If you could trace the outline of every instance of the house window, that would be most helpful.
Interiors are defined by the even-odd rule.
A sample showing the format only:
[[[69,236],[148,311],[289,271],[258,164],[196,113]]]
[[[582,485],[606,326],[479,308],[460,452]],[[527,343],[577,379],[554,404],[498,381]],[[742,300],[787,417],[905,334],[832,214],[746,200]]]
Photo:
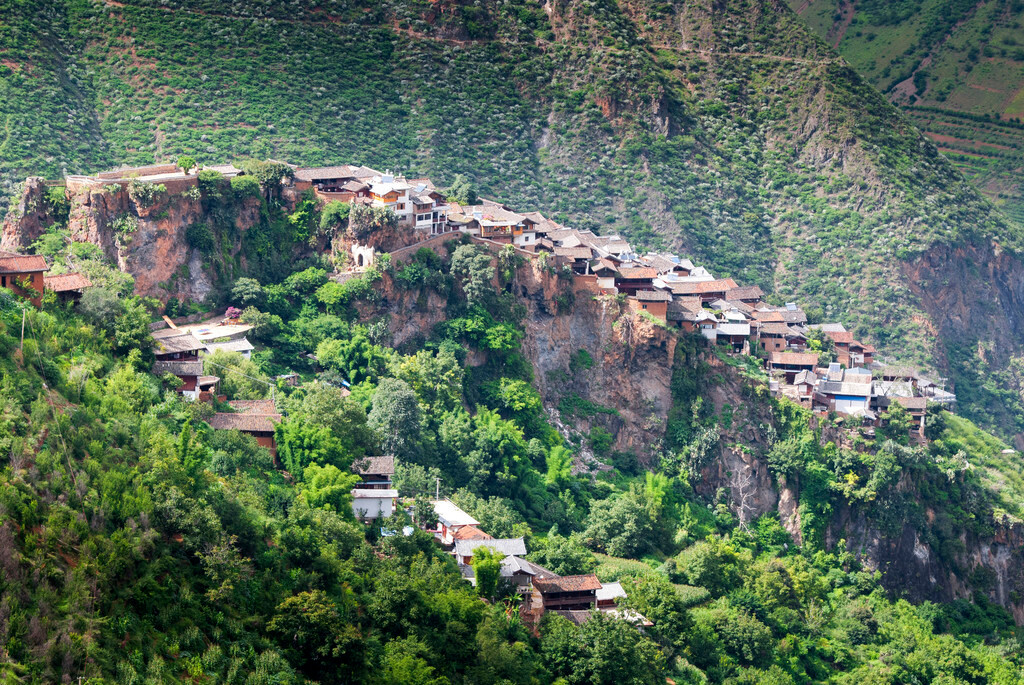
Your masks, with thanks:
[[[642,308],[643,310],[647,310],[648,307],[647,304],[642,304]]]
[[[397,210],[401,211],[405,209],[405,204],[403,203],[398,203],[397,206]]]
[[[0,277],[0,286],[5,287],[7,287],[7,278],[7,276]]]

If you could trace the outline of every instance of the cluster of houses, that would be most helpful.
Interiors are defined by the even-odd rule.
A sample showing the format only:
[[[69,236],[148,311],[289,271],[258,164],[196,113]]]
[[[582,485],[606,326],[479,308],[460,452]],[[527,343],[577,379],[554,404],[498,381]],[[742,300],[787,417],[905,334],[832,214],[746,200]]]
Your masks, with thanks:
[[[586,281],[596,293],[624,296],[629,307],[664,324],[699,334],[734,353],[762,355],[770,374],[773,393],[786,396],[814,411],[853,417],[869,429],[882,423],[882,414],[893,402],[902,405],[914,419],[914,434],[923,438],[924,414],[929,401],[952,407],[956,396],[911,369],[887,366],[874,360],[875,347],[858,341],[841,323],[809,324],[806,313],[795,303],[771,305],[758,285],[742,286],[730,278],[717,278],[705,268],[670,253],[637,254],[624,238],[568,228],[536,212],[520,213],[501,203],[483,199],[476,205],[463,205],[447,200],[428,179],[410,179],[365,167],[343,166],[295,171],[296,182],[306,183],[324,198],[389,207],[399,216],[399,226],[422,232],[424,239],[451,232],[464,233],[483,242],[514,245],[524,255],[549,255],[559,267],[570,269],[578,281]],[[358,246],[353,248],[353,262],[358,268],[373,260],[373,252]]]
[[[43,294],[47,290],[55,292],[59,301],[77,300],[91,283],[87,277],[79,273],[72,273],[56,275],[45,275],[49,268],[44,257],[36,255],[26,255],[0,250],[0,287],[9,289],[13,292],[29,300],[37,308],[41,306]]]
[[[911,369],[885,366],[874,359],[876,349],[855,339],[840,323],[810,324],[804,311],[794,303],[771,305],[758,285],[741,286],[730,278],[717,278],[704,267],[670,253],[638,254],[624,238],[569,228],[536,212],[517,212],[503,203],[482,199],[471,205],[452,201],[427,178],[408,178],[392,172],[352,165],[306,168],[293,166],[289,182],[294,192],[312,191],[320,198],[390,209],[396,215],[398,228],[411,231],[420,239],[405,249],[440,236],[466,234],[483,244],[513,245],[521,255],[544,257],[598,294],[622,296],[630,308],[663,324],[699,334],[733,352],[763,356],[772,379],[771,390],[818,412],[833,412],[858,419],[867,427],[879,425],[881,414],[895,401],[910,412],[920,433],[928,401],[952,407],[956,396]],[[178,328],[168,321],[169,327],[152,333],[157,342],[155,373],[176,375],[181,381],[180,392],[193,400],[216,394],[219,377],[204,374],[201,355],[223,348],[249,355],[253,347],[244,336],[249,327],[235,320]],[[48,267],[43,257],[0,252],[0,287],[8,287],[39,304],[45,289],[54,290],[61,299],[78,297],[90,282],[81,274],[44,275]],[[110,172],[92,177],[67,177],[68,186],[123,182],[136,178],[180,185],[195,182],[198,175],[165,165]],[[376,257],[373,247],[353,245],[351,265],[356,270],[370,265]],[[206,166],[230,178],[245,173],[232,165]],[[260,420],[235,418],[223,422],[256,426]]]
[[[523,538],[494,538],[479,527],[480,523],[449,499],[437,499],[432,504],[438,522],[434,534],[439,543],[455,557],[461,573],[472,585],[476,583],[473,560],[477,550],[486,549],[501,557],[500,578],[512,585],[523,599],[520,610],[526,622],[535,626],[544,613],[554,612],[577,624],[583,623],[592,617],[595,610],[626,620],[641,628],[652,625],[646,618],[633,610],[618,607],[619,601],[628,596],[619,582],[602,583],[595,574],[587,574],[562,576],[526,559],[526,546]]]

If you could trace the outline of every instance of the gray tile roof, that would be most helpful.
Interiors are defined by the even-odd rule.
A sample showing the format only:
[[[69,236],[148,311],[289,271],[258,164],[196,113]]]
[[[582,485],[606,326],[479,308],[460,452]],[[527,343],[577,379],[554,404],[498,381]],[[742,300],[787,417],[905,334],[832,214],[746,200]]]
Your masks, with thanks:
[[[351,468],[355,472],[361,474],[384,474],[391,475],[395,473],[395,460],[394,456],[374,456],[372,457],[365,457],[354,461]]]
[[[454,550],[456,555],[460,557],[468,556],[472,556],[475,549],[482,546],[507,556],[522,556],[526,554],[526,550],[524,541],[522,537],[510,539],[497,539],[483,540],[479,539],[461,540],[456,540]]]
[[[198,376],[203,375],[203,361],[156,361],[153,366],[152,371],[154,375],[161,375],[165,373],[169,373],[176,376]]]

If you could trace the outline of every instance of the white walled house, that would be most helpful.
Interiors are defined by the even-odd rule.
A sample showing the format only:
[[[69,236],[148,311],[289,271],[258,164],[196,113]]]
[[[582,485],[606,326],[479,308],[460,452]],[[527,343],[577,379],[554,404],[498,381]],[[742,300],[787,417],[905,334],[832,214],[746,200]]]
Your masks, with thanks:
[[[441,541],[445,546],[454,544],[454,535],[465,526],[475,526],[480,523],[448,499],[433,501],[434,510],[438,520],[438,524]]]
[[[353,510],[356,517],[361,520],[369,520],[389,517],[394,514],[396,501],[398,496],[397,490],[391,489],[357,489],[352,490],[353,500]]]

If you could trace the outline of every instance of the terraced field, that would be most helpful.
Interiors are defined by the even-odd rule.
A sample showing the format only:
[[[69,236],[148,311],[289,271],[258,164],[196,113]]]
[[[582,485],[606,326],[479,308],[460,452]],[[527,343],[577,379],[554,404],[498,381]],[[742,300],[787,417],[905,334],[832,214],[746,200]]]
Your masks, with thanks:
[[[1024,223],[1024,55],[1024,3],[1019,0],[910,0],[853,2],[849,0],[790,0],[790,4],[818,34],[838,49],[856,69],[910,115],[913,120],[980,189],[1018,223]]]

